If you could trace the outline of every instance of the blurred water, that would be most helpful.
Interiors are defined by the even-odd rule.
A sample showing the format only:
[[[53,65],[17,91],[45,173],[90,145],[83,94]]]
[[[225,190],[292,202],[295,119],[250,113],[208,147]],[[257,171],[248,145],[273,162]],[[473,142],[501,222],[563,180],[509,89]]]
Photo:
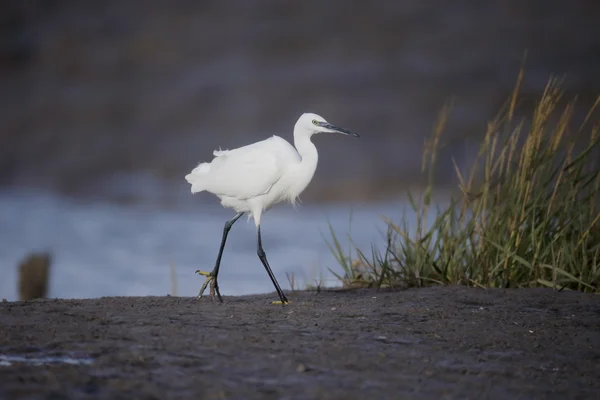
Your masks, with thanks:
[[[222,208],[215,199],[214,203],[168,209],[145,205],[120,205],[98,202],[79,202],[52,194],[0,192],[0,297],[10,300],[17,300],[17,265],[27,252],[35,250],[49,250],[53,256],[49,296],[64,298],[90,298],[104,296],[131,296],[162,295],[171,294],[170,263],[175,267],[178,296],[196,296],[204,278],[193,274],[198,267],[210,271],[216,257],[224,222],[234,214]],[[290,206],[279,206],[269,211],[263,218],[263,245],[275,274],[284,290],[291,288],[285,274],[294,274],[298,288],[322,278],[325,285],[336,285],[336,280],[328,270],[341,271],[323,238],[329,238],[328,220],[339,234],[344,248],[350,248],[346,233],[350,232],[357,245],[368,249],[371,243],[383,245],[384,226],[380,218],[382,214],[395,218],[403,212],[401,202],[363,204],[341,203],[322,205],[302,204],[297,211]],[[220,286],[223,296],[270,292],[274,289],[256,254],[255,229],[253,221],[241,218],[230,232],[220,272]]]
[[[0,367],[9,367],[15,364],[23,364],[37,366],[42,366],[56,364],[81,365],[89,365],[93,363],[92,359],[87,357],[83,358],[78,358],[66,356],[48,356],[32,357],[29,355],[6,355],[0,354]]]

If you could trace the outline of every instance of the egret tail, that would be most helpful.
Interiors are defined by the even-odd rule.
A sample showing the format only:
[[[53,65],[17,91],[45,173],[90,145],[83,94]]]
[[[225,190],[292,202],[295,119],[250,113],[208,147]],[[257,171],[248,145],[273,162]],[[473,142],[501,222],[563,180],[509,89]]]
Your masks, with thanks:
[[[191,184],[191,193],[197,193],[205,190],[204,184],[206,177],[210,172],[210,163],[201,163],[188,174],[185,177],[186,181]]]

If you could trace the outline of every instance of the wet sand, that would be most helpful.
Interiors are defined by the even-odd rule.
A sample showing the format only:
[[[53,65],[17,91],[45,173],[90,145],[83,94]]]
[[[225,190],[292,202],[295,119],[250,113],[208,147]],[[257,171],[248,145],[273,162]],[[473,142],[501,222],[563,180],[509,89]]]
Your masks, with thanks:
[[[394,291],[361,290],[330,292],[293,292],[289,296],[292,303],[285,307],[270,305],[276,294],[224,298],[225,303],[179,297],[128,297],[75,300],[41,300],[0,303],[0,398],[5,399],[292,399],[393,399],[400,398],[445,399],[450,398],[471,399],[594,398],[600,391],[600,296],[540,289],[486,290],[458,287],[433,288]]]

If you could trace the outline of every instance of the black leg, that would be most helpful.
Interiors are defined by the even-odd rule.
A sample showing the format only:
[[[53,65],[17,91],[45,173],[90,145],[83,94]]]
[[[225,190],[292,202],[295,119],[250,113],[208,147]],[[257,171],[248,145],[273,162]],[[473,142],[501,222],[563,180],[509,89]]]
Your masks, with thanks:
[[[234,223],[245,213],[240,212],[231,219],[227,221],[224,226],[221,244],[214,269],[210,272],[209,276],[214,280],[214,288],[220,302],[222,302],[222,300],[218,285],[217,279],[221,261],[222,256],[227,238],[229,232]],[[200,297],[205,287],[204,285],[200,295]],[[202,273],[205,275],[207,273]]]
[[[279,285],[271,269],[267,260],[266,255],[263,249],[261,237],[260,226],[258,226],[258,241],[257,252],[258,256],[265,268],[272,282],[283,305],[289,302],[287,299]]]
[[[240,212],[225,223],[223,233],[222,239],[218,255],[215,266],[212,273],[216,280],[219,271],[221,260],[225,245],[228,234],[231,228],[236,221],[245,213]]]

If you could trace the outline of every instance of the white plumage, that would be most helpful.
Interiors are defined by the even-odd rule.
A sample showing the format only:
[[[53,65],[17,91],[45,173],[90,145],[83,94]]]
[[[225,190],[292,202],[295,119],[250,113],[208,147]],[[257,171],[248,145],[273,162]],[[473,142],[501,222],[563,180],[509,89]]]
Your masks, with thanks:
[[[302,159],[293,147],[285,140],[277,136],[236,149],[214,151],[215,158],[209,163],[202,163],[185,178],[192,184],[191,193],[206,191],[214,194],[220,198],[223,206],[232,208],[239,212],[252,212],[251,204],[264,203],[266,210],[275,200],[280,200],[287,194],[291,195],[290,188],[281,186],[282,178],[301,163]],[[277,191],[278,196],[274,196]]]
[[[224,207],[234,209],[238,214],[226,223],[221,247],[215,268],[212,273],[201,273],[214,282],[213,285],[219,295],[216,279],[227,233],[235,221],[245,212],[254,219],[258,232],[258,253],[277,290],[282,302],[287,301],[270,270],[261,244],[260,233],[260,221],[263,213],[274,205],[284,201],[295,203],[297,198],[310,182],[317,167],[318,155],[316,148],[311,141],[311,136],[316,133],[329,132],[357,136],[359,135],[329,123],[321,116],[311,113],[306,113],[301,115],[294,127],[294,141],[295,147],[279,136],[274,136],[258,142],[232,150],[217,150],[213,152],[214,158],[211,162],[201,163],[184,177],[190,183],[192,193],[207,191],[219,197]],[[199,296],[206,287],[206,282]]]

